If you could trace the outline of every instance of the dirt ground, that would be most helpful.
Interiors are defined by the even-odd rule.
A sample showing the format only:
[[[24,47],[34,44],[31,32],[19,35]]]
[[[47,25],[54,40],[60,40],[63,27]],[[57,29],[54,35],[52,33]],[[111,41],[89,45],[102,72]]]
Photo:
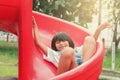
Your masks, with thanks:
[[[5,77],[0,77],[0,80],[18,80],[18,78],[16,77],[7,76]]]

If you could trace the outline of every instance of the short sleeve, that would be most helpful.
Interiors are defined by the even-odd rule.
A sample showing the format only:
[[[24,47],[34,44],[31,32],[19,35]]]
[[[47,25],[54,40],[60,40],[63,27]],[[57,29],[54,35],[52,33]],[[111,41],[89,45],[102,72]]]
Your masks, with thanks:
[[[45,56],[47,55],[43,55],[43,58],[48,61],[52,63],[57,67],[58,67],[59,60],[59,56],[57,52],[49,48],[47,50],[47,54],[49,55]]]

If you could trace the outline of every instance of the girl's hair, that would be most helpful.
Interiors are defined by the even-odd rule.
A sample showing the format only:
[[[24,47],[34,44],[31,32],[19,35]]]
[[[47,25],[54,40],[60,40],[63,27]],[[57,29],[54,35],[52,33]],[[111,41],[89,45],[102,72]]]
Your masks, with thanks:
[[[68,41],[69,45],[69,47],[70,47],[74,48],[74,44],[72,40],[68,34],[64,32],[60,32],[56,34],[53,38],[51,44],[52,49],[56,51],[58,51],[55,45],[56,41]]]

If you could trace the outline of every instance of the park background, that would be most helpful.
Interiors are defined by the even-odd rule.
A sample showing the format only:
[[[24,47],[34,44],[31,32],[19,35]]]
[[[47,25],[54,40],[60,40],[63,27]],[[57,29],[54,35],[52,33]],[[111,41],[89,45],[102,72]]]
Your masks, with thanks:
[[[105,54],[103,66],[103,69],[110,71],[114,73],[115,72],[116,74],[120,72],[120,62],[119,64],[120,58],[120,36],[120,1],[118,0],[33,0],[33,10],[40,12],[45,14],[63,19],[73,23],[77,24],[86,28],[93,34],[96,28],[102,23],[107,21],[111,23],[112,27],[112,28],[103,30],[99,37],[100,39],[104,39],[105,43]],[[7,33],[3,31],[0,31],[0,76],[18,76],[18,47],[17,36],[10,33]],[[110,76],[116,77],[120,77],[120,76],[115,76],[115,74],[110,74]],[[114,64],[112,64],[112,59],[115,60]],[[115,45],[112,44],[115,43]],[[112,56],[113,54],[113,58]]]

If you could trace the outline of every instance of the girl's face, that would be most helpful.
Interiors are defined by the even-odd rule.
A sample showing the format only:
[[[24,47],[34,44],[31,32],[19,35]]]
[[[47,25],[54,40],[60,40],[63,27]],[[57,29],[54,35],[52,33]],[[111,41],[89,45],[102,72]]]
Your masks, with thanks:
[[[58,51],[60,51],[64,49],[65,47],[69,47],[69,42],[67,41],[57,41],[56,40],[55,45]]]

